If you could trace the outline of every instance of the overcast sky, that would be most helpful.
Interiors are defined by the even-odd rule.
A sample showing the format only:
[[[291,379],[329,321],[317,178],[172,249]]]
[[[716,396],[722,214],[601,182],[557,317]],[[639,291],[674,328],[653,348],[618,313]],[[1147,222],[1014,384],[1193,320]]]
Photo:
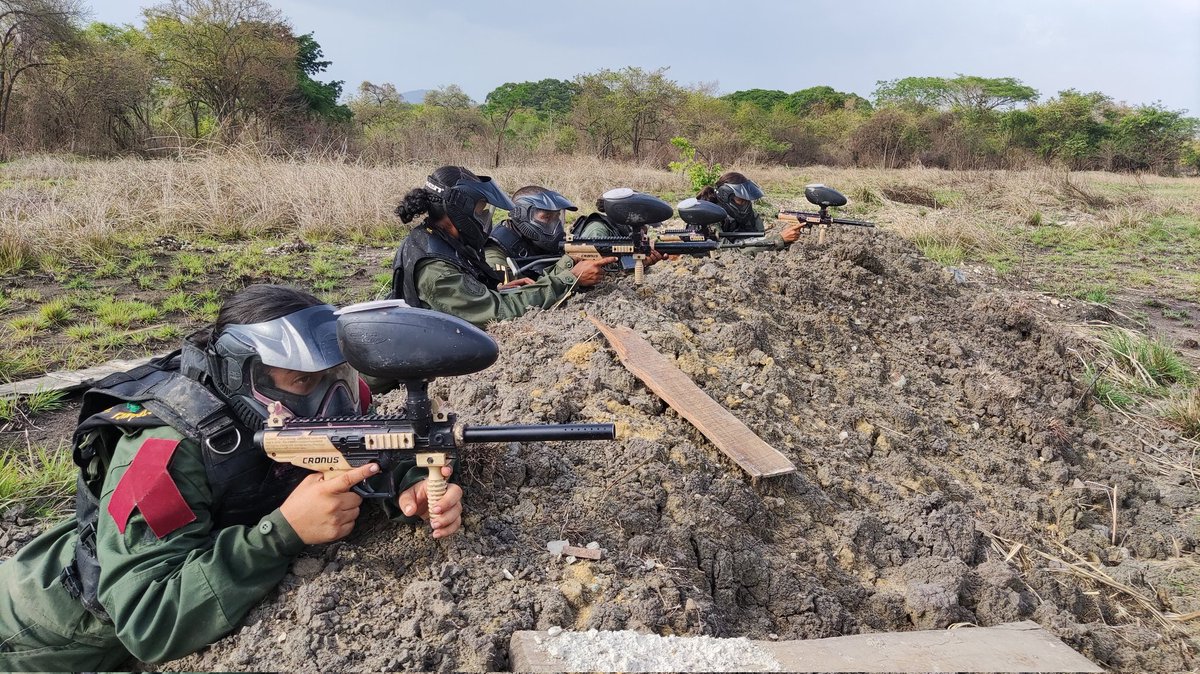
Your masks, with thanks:
[[[1062,89],[1099,90],[1120,101],[1138,104],[1156,102],[1200,116],[1200,0],[1008,0],[988,3],[959,0],[829,0],[822,2],[771,0],[526,0],[520,2],[363,0],[273,0],[299,33],[313,32],[332,64],[325,79],[344,79],[348,93],[364,80],[394,83],[400,91],[431,88],[456,83],[478,101],[500,83],[572,76],[605,68],[670,66],[669,76],[682,84],[716,82],[722,93],[751,88],[796,90],[821,84],[871,97],[876,81],[911,76],[968,74],[992,77],[1014,76],[1041,91],[1042,101]],[[90,0],[93,20],[140,25],[144,0]]]

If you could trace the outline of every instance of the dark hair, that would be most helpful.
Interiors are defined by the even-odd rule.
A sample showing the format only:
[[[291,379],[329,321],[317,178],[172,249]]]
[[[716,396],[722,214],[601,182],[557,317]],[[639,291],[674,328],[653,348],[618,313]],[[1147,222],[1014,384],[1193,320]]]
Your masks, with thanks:
[[[411,222],[422,214],[427,214],[435,220],[439,219],[445,214],[442,208],[440,196],[435,192],[424,187],[418,187],[408,192],[395,210],[396,215],[406,224]],[[451,187],[461,180],[479,180],[478,176],[464,167],[458,166],[443,166],[432,172],[430,176],[434,181],[445,187]]]
[[[516,199],[523,196],[527,196],[539,194],[546,192],[548,188],[536,185],[529,185],[521,188],[512,194],[512,199]]]
[[[214,323],[208,328],[196,332],[189,338],[197,347],[204,348],[229,325],[244,325],[270,321],[310,307],[325,304],[322,300],[304,291],[286,286],[266,284],[258,284],[249,286],[230,297],[223,304]]]
[[[595,209],[597,212],[604,213],[605,211],[605,203],[603,197],[601,197],[596,199],[595,204]]]
[[[696,197],[697,199],[706,201],[715,202],[716,198],[717,188],[726,184],[741,184],[749,181],[744,175],[739,172],[730,171],[723,174],[719,177],[714,185],[704,187]]]

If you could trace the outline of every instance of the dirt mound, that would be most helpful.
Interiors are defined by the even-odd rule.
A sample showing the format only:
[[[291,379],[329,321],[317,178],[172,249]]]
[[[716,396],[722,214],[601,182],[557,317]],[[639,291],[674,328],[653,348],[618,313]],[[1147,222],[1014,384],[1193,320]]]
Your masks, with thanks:
[[[1170,506],[1188,493],[1163,491],[1109,446],[1097,428],[1071,340],[1006,295],[963,283],[900,240],[883,232],[838,232],[826,246],[798,245],[786,251],[667,262],[651,269],[642,287],[618,282],[576,298],[567,309],[537,313],[492,329],[503,348],[499,363],[483,373],[434,384],[466,421],[478,423],[617,421],[629,434],[618,442],[513,445],[477,448],[467,469],[465,530],[447,543],[372,518],[346,542],[311,551],[273,596],[251,614],[239,633],[170,668],[214,670],[263,667],[282,670],[499,669],[507,666],[507,638],[520,629],[628,629],[733,637],[794,639],[1034,619],[1101,664],[1122,669],[1189,669],[1191,642],[1163,637],[1146,615],[1109,589],[1092,586],[995,536],[1067,557],[1067,547],[1150,597],[1154,562],[1193,549],[1200,530],[1179,526]],[[753,487],[738,468],[624,369],[581,312],[638,330],[711,395],[797,464],[799,473]],[[546,541],[597,542],[607,551],[603,560],[568,563],[549,554]],[[1106,493],[1074,488],[1076,478],[1118,487],[1117,546]]]

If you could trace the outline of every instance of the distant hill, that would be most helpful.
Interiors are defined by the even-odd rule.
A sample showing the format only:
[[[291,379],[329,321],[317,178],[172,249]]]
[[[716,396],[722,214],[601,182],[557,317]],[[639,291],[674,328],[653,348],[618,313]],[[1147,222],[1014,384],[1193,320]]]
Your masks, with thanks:
[[[415,90],[403,92],[400,94],[404,102],[415,104],[423,103],[425,95],[431,90],[425,89],[421,89],[419,90]]]

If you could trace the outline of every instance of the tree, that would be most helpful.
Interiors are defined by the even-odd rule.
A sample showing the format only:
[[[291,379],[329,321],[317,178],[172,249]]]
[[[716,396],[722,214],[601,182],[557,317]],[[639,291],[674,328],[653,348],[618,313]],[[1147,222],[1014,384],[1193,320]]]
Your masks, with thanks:
[[[34,106],[28,117],[39,125],[43,143],[99,150],[111,147],[123,151],[141,151],[147,138],[153,135],[155,70],[144,50],[144,36],[135,28],[95,23],[80,32],[76,46],[70,53],[57,57],[54,66],[37,72],[33,93],[27,93],[28,104]]]
[[[475,107],[474,101],[455,83],[450,85],[428,91],[423,99],[425,105],[451,109],[466,109]]]
[[[1019,103],[1030,103],[1037,100],[1039,93],[1016,78],[987,78],[960,74],[954,78],[932,77],[911,77],[887,81],[879,81],[874,95],[878,104],[948,110],[961,109],[979,112],[1011,107]]]
[[[793,114],[800,115],[806,115],[814,113],[823,113],[848,107],[855,108],[869,109],[871,104],[857,94],[838,91],[829,86],[822,85],[812,87],[792,93],[782,101],[782,105]]]
[[[296,37],[297,53],[296,59],[297,77],[297,91],[295,95],[302,109],[314,116],[340,122],[348,121],[354,113],[346,106],[338,103],[344,82],[340,81],[322,82],[313,79],[314,76],[325,71],[332,62],[321,59],[323,52],[311,33]]]
[[[627,140],[634,159],[640,158],[644,143],[651,141],[665,142],[662,133],[666,122],[683,99],[686,92],[665,75],[667,67],[649,71],[634,67],[627,67],[619,71],[605,70],[577,77],[576,82],[581,92],[576,100],[573,116],[577,126],[591,137],[596,151],[602,156],[609,157],[615,154],[615,142],[619,139]]]
[[[256,115],[268,117],[286,103],[297,86],[297,43],[281,14],[263,0],[170,0],[165,3],[145,10],[146,30],[164,73],[181,101],[190,110],[195,135],[200,136],[200,117],[206,111],[214,116],[218,129],[230,136]]]
[[[76,33],[75,23],[82,15],[76,0],[0,0],[0,135],[6,132],[9,112],[15,87],[21,76],[31,70],[51,65],[56,55],[74,40]]]
[[[765,111],[769,111],[783,102],[788,98],[788,94],[779,90],[752,89],[736,91],[723,97],[725,99],[736,105],[747,103],[754,105]]]

